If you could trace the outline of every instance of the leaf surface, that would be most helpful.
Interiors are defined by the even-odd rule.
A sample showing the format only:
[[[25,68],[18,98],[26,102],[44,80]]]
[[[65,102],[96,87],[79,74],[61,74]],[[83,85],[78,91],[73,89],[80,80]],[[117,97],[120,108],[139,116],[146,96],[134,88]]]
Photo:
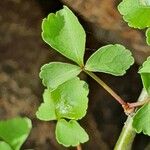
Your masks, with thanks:
[[[10,145],[13,150],[19,150],[22,145],[28,136],[30,132],[32,125],[30,119],[26,118],[18,118],[20,117],[4,121],[0,121],[0,139],[1,139]]]
[[[76,146],[80,144],[81,143],[87,142],[89,139],[88,135],[83,128],[79,125],[77,121],[73,120],[70,120],[68,123],[66,120],[62,119],[57,122],[56,129],[55,134],[56,132],[56,138],[59,143],[62,144],[67,147],[72,146]]]
[[[70,79],[75,77],[81,72],[81,68],[75,65],[70,64],[66,63],[56,62],[52,62],[48,64],[46,64],[43,66],[42,66],[40,74],[40,78],[42,79],[43,84],[47,87],[51,89],[55,89],[56,88],[60,85],[68,80],[70,80]]]
[[[150,12],[150,1],[148,0],[124,0],[119,4],[118,8],[119,12],[123,15],[123,18],[127,23],[128,21],[128,25],[132,27],[142,29],[148,27],[150,27],[150,18],[149,20]]]
[[[5,143],[7,142],[1,141],[0,142],[0,150],[14,150],[8,145],[10,144]]]
[[[89,91],[86,82],[80,80],[77,77],[70,80],[69,80],[61,85],[56,89],[52,91],[50,90],[46,90],[44,94],[44,103],[42,103],[38,110],[37,115],[38,118],[42,120],[53,120],[61,118],[74,119],[76,120],[80,119],[85,116],[88,105],[88,100],[87,96]]]
[[[137,133],[143,132],[145,134],[150,136],[150,102],[146,104],[139,109],[133,119],[133,124],[132,124]]]
[[[149,56],[145,62],[144,62],[142,67],[141,68],[138,73],[140,73],[142,80],[143,85],[146,90],[150,96],[150,58]]]
[[[86,37],[85,32],[83,28],[79,22],[77,18],[73,13],[68,7],[64,6],[65,7],[61,10],[56,12],[56,14],[51,13],[51,14],[47,15],[49,16],[43,20],[42,25],[42,37],[44,41],[57,51],[68,58],[74,61],[80,65],[83,65],[83,59],[85,48],[85,41]]]
[[[146,40],[148,45],[150,46],[150,28],[148,28],[146,32]]]
[[[47,121],[51,120],[55,120],[57,119],[55,111],[55,105],[54,101],[51,97],[51,91],[48,89],[47,88],[44,92],[43,97],[44,102],[40,105],[37,112],[36,113],[37,118],[41,120]]]
[[[110,44],[111,45],[104,46],[97,50],[87,61],[85,67],[86,70],[96,72],[102,72],[110,74],[117,76],[120,76],[125,74],[127,69],[134,63],[134,60],[132,56],[130,51],[126,49],[125,48],[124,46],[117,44],[114,45]]]
[[[59,86],[56,90],[52,92],[52,97],[54,98],[56,106],[56,112],[58,117],[61,118],[76,119],[80,119],[85,116],[88,105],[88,100],[87,96],[89,92],[88,86],[86,82],[82,81],[78,78],[77,77],[73,79],[66,82],[62,85]]]

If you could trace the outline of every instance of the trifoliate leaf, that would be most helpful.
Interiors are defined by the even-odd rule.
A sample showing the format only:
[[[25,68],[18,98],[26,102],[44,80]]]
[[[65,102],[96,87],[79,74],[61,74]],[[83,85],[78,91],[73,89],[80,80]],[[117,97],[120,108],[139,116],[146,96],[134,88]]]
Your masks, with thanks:
[[[49,16],[43,20],[42,25],[42,37],[44,41],[57,51],[61,53],[61,54],[74,61],[80,65],[83,65],[83,59],[85,48],[85,32],[83,28],[79,22],[77,18],[73,13],[68,7],[64,6],[65,7],[61,10],[56,12],[56,14],[51,13],[51,14],[47,15]]]
[[[145,62],[144,62],[142,67],[141,68],[138,73],[140,73],[142,80],[143,85],[144,87],[147,91],[150,96],[150,58],[149,56]]]
[[[87,84],[83,81],[79,80],[80,79],[76,77],[66,82],[61,85],[56,89],[52,91],[50,90],[46,90],[44,93],[44,103],[42,103],[38,110],[37,115],[37,116],[39,119],[48,121],[49,120],[53,120],[61,118],[73,119],[77,120],[80,119],[85,116],[88,105],[88,100],[87,96],[89,91],[88,88]]]
[[[148,28],[146,32],[146,40],[148,45],[150,46],[150,28]]]
[[[32,125],[31,126],[31,121],[27,118],[16,118],[12,119],[4,121],[0,121],[0,139],[1,139],[7,143],[13,150],[20,150],[20,148],[28,136],[30,132]]]
[[[75,65],[70,64],[66,63],[56,62],[52,62],[48,64],[46,64],[43,66],[42,66],[40,74],[40,78],[41,78],[44,85],[51,89],[55,89],[56,88],[60,85],[68,80],[70,80],[70,79],[75,77],[81,72],[81,68]]]
[[[102,72],[110,74],[117,76],[120,76],[125,74],[127,69],[134,63],[134,60],[132,56],[131,57],[131,52],[124,47],[124,46],[117,44],[114,45],[110,44],[111,45],[104,46],[97,50],[87,61],[85,67],[86,70],[96,72]]]
[[[150,4],[149,0],[124,0],[119,4],[118,9],[121,14],[122,14],[125,21],[129,23],[127,24],[132,27],[142,29],[148,27],[150,27],[150,18],[149,20],[150,14]]]
[[[10,144],[5,143],[7,142],[1,141],[0,142],[0,150],[14,150],[8,145]]]
[[[51,97],[51,91],[47,89],[44,91],[43,97],[44,103],[42,103],[38,109],[38,111],[36,113],[37,118],[41,120],[47,121],[51,120],[55,120],[57,119],[55,111],[55,106],[54,101]]]
[[[145,134],[150,136],[150,102],[146,104],[139,109],[133,119],[133,124],[132,124],[135,129],[137,133],[143,132]]]
[[[73,120],[72,120],[68,122],[66,120],[62,119],[57,122],[56,129],[55,134],[56,132],[56,138],[59,143],[67,147],[72,146],[76,146],[80,144],[80,143],[84,143],[88,141],[89,139],[88,135],[83,128],[79,125],[77,121]]]

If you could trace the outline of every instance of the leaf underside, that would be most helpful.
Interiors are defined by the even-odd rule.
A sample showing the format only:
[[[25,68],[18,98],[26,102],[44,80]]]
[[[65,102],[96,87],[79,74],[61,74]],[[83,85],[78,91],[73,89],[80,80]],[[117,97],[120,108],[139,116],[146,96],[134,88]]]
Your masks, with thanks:
[[[133,119],[133,124],[132,124],[137,133],[143,132],[145,134],[150,136],[150,102],[146,104],[139,109]]]
[[[83,65],[83,59],[85,48],[85,41],[86,37],[85,32],[83,28],[79,22],[77,18],[73,13],[68,7],[64,6],[65,7],[61,10],[56,12],[56,14],[54,14],[52,13],[48,15],[48,17],[43,20],[42,25],[42,37],[44,41],[57,51],[63,55],[79,64],[80,66]]]
[[[62,119],[60,120],[58,120],[56,127],[56,132],[55,130],[56,136],[56,138],[59,143],[67,147],[72,146],[76,146],[80,144],[81,143],[87,142],[89,139],[88,135],[87,134],[83,128],[79,125],[77,121],[73,120],[70,120],[68,123],[66,120]]]
[[[125,74],[127,69],[134,63],[134,60],[132,56],[130,51],[126,49],[125,48],[124,46],[117,44],[114,45],[110,44],[111,45],[104,46],[97,50],[87,61],[85,67],[86,70],[96,72],[102,72],[110,74],[117,76],[120,76]]]

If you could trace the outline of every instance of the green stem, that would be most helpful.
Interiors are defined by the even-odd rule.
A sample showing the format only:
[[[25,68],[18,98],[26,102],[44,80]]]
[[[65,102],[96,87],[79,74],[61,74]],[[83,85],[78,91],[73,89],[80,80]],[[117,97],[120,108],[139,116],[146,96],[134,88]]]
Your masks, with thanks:
[[[132,144],[136,135],[136,133],[134,129],[132,128],[132,124],[133,118],[130,116],[129,116],[126,121],[121,133],[117,142],[115,146],[114,150],[131,150],[132,146]]]
[[[114,150],[131,150],[134,139],[136,135],[136,133],[132,126],[133,118],[133,116],[128,116],[128,117],[122,130],[118,140],[115,146]],[[146,91],[144,90],[143,89],[138,99],[139,102],[145,101],[145,100],[149,98],[149,97]]]
[[[115,93],[117,92],[115,92],[105,83],[97,76],[93,73],[85,70],[82,70],[89,75],[91,77],[98,83],[100,84],[98,85],[100,85],[111,95],[115,98],[115,100],[119,102],[119,104],[121,104],[123,108],[128,108],[128,104],[117,94]]]

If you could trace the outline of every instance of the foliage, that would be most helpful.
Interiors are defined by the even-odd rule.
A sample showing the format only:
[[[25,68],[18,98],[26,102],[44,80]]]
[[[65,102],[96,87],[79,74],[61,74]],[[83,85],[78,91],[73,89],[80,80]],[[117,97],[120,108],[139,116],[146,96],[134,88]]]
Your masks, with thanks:
[[[20,117],[4,121],[0,121],[0,149],[7,150],[19,150],[22,145],[28,136],[30,132],[32,126],[31,121],[27,118],[18,118]]]
[[[37,117],[42,120],[58,120],[62,118],[70,119],[74,119],[76,120],[80,119],[85,116],[87,108],[88,102],[88,97],[87,99],[88,92],[88,88],[87,84],[83,81],[79,80],[80,79],[76,77],[72,79],[59,86],[58,88],[52,91],[51,91],[47,89],[45,90],[43,98],[44,98],[44,103],[40,106],[38,111],[37,113]]]
[[[42,25],[42,36],[43,40],[47,43],[53,48],[59,52],[63,55],[79,64],[79,65],[83,65],[83,59],[85,48],[85,32],[81,25],[78,21],[76,17],[70,9],[65,6],[64,7],[64,8],[55,14],[52,13],[48,15],[48,17],[43,20]]]
[[[150,12],[150,0],[124,0],[119,4],[118,8],[119,12],[123,15],[123,19],[127,22],[130,27],[138,28],[139,29],[143,29],[149,27],[150,27],[150,18],[149,20]],[[146,40],[148,45],[150,45],[150,33],[149,28],[146,32],[146,34],[147,40]]]
[[[127,24],[132,27],[142,29],[150,26],[150,22],[149,18],[150,14],[150,3],[148,1],[150,0],[124,0],[119,4],[118,8],[121,14],[122,14],[125,21],[129,23]]]
[[[86,115],[88,106],[88,95],[89,91],[88,84],[77,77],[82,71],[88,74],[92,72],[101,72],[117,76],[123,76],[134,62],[131,52],[123,46],[119,44],[110,44],[100,48],[90,56],[88,60],[84,63],[84,59],[86,35],[84,30],[77,18],[68,7],[64,6],[64,8],[58,12],[49,14],[48,17],[43,20],[42,25],[42,37],[45,42],[58,52],[74,62],[75,64],[59,62],[50,62],[42,67],[39,75],[45,88],[43,95],[43,102],[39,107],[36,113],[37,118],[44,121],[57,120],[55,133],[57,142],[67,147],[72,146],[76,146],[89,140],[89,136],[77,121],[81,119]],[[0,121],[0,149],[9,150],[19,150],[29,134],[32,126],[31,121],[27,118],[18,118],[20,117],[4,121]],[[150,45],[150,0],[124,0],[119,4],[118,8],[124,19],[130,27],[141,29],[146,29],[146,40],[148,45]],[[137,133],[143,133],[150,136],[150,102],[148,101],[134,114],[132,126]],[[143,85],[149,95],[150,95],[150,57],[145,61],[139,71]]]
[[[143,132],[145,134],[150,136],[150,102],[146,104],[139,109],[136,113],[133,119],[133,126],[135,129],[137,133]],[[139,72],[141,76],[143,85],[149,95],[150,95],[150,58],[149,56],[145,62],[144,62],[142,67],[140,68]]]
[[[142,80],[143,84],[143,85],[149,94],[150,96],[150,58],[149,56],[145,62],[144,62],[142,67],[140,68],[139,72],[141,75]]]
[[[150,28],[148,28],[146,32],[146,40],[148,45],[150,46]]]
[[[14,150],[10,147],[12,146],[8,146],[10,145],[3,141],[0,141],[0,149],[3,150]]]
[[[114,45],[110,44],[111,45],[104,46],[97,50],[87,61],[85,67],[86,70],[96,72],[102,72],[110,74],[117,76],[120,76],[125,74],[127,69],[134,63],[134,60],[129,50],[125,49],[125,47],[121,45],[117,44]]]
[[[77,76],[81,71],[81,68],[75,65],[70,64],[66,63],[57,62],[53,62],[45,65],[41,68],[40,77],[43,81],[43,85],[44,85],[49,88],[51,89],[55,89],[56,88],[60,85],[64,83],[66,81],[72,78]]]
[[[81,144],[79,143],[83,143],[89,140],[89,138],[87,134],[83,128],[79,125],[77,121],[73,120],[70,120],[68,123],[66,120],[62,119],[58,121],[56,127],[56,138],[59,143],[62,144],[67,147],[70,146],[75,146]]]
[[[59,143],[67,147],[70,146],[76,146],[87,141],[88,140],[88,136],[84,129],[76,122],[85,116],[87,110],[88,104],[88,100],[87,96],[89,91],[88,86],[85,82],[76,77],[82,71],[86,71],[102,72],[110,74],[117,76],[124,75],[129,67],[133,64],[134,60],[132,56],[130,51],[123,46],[118,44],[113,45],[111,44],[103,47],[99,49],[87,60],[85,67],[84,64],[85,40],[86,36],[83,28],[76,17],[70,9],[64,6],[64,8],[54,14],[52,13],[48,15],[48,17],[43,20],[42,25],[42,37],[45,42],[57,51],[63,55],[77,63],[77,65],[73,65],[68,63],[54,62],[45,65],[41,68],[40,77],[42,80],[43,85],[47,87],[43,95],[44,102],[40,105],[38,110],[36,114],[38,119],[46,121],[53,120],[57,120],[56,131],[56,138]],[[69,121],[64,120],[66,119],[69,120]]]
[[[132,124],[135,129],[137,133],[143,132],[145,134],[150,136],[150,102],[147,103],[140,108],[137,112],[133,119],[133,124]]]
[[[148,28],[146,31],[146,40],[148,45],[150,45],[150,18],[149,20],[150,12],[150,0],[124,0],[119,4],[118,8],[119,12],[123,15],[123,19],[127,22],[129,26],[140,29]],[[148,104],[150,103],[146,104],[141,108],[137,111],[133,119],[133,126],[135,129],[137,133],[144,132],[142,133],[149,135],[150,137],[150,104]],[[150,95],[150,57],[142,64],[144,65],[140,68],[139,72],[141,76],[143,85],[149,95]]]

